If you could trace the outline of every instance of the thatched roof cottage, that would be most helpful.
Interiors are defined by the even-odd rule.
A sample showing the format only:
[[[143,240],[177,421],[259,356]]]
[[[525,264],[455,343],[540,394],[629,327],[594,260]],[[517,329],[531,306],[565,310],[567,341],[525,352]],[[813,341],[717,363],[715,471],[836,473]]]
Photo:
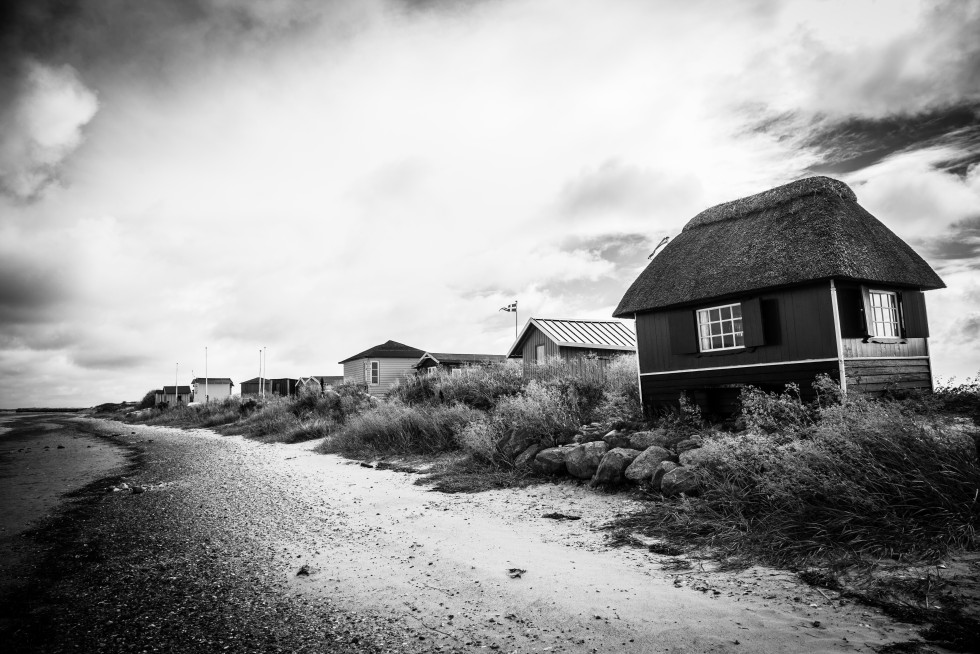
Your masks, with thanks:
[[[635,319],[642,397],[647,407],[676,402],[681,392],[691,392],[703,408],[720,413],[729,411],[742,383],[777,389],[792,381],[806,393],[816,374],[828,373],[848,389],[875,393],[888,388],[932,388],[926,310],[922,291],[945,287],[941,279],[913,249],[857,203],[855,193],[843,182],[824,177],[811,177],[708,209],[694,217],[632,283],[614,313],[615,317]]]

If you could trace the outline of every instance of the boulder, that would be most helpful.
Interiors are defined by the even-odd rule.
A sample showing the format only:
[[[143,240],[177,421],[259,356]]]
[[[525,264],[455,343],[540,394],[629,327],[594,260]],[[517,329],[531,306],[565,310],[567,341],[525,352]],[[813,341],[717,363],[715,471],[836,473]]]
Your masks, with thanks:
[[[523,468],[534,462],[536,455],[545,448],[539,443],[533,443],[517,456],[514,463],[516,468]]]
[[[708,457],[702,448],[698,447],[698,448],[691,449],[681,452],[678,458],[681,465],[686,466],[696,466]]]
[[[612,430],[603,436],[602,440],[607,443],[611,449],[622,448],[639,449],[637,448],[630,448],[630,438],[624,431]]]
[[[682,494],[696,494],[698,487],[697,479],[694,473],[690,468],[679,466],[668,472],[663,477],[661,483],[661,493],[665,496],[672,496]]]
[[[597,470],[602,458],[609,449],[607,444],[601,440],[575,446],[569,450],[565,458],[566,469],[570,475],[583,479],[591,479]]]
[[[521,429],[513,429],[498,440],[496,444],[497,451],[504,455],[509,460],[513,460],[528,449],[532,445],[539,441],[538,435],[529,430]]]
[[[565,461],[567,453],[572,449],[567,447],[558,447],[554,448],[548,448],[538,452],[534,459],[534,469],[540,473],[548,475],[558,475],[563,474],[566,470]]]
[[[668,433],[663,429],[655,429],[657,430],[635,432],[629,436],[630,443],[629,448],[643,451],[652,446],[658,446],[666,449],[670,439]]]
[[[624,482],[624,473],[627,469],[641,453],[640,451],[626,448],[615,448],[608,451],[602,458],[592,480],[592,485],[603,484],[615,485]]]
[[[576,434],[573,440],[574,443],[583,444],[592,442],[603,441],[603,436],[600,432],[594,431],[586,431],[584,432],[580,432]]]
[[[690,438],[678,442],[673,449],[674,449],[677,454],[703,446],[701,438]]]
[[[649,482],[662,462],[675,460],[675,456],[668,450],[660,446],[653,445],[647,448],[639,455],[625,471],[625,475],[626,479],[634,483],[638,483]]]
[[[651,488],[656,491],[660,491],[662,486],[662,480],[665,474],[679,467],[678,464],[671,461],[662,461],[651,476],[650,483]]]

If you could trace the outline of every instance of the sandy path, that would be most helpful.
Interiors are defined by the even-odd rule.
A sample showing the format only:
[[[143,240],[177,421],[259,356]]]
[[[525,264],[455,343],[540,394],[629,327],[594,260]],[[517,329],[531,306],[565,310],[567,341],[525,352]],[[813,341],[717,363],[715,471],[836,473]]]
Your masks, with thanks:
[[[599,526],[615,514],[639,506],[621,497],[599,494],[571,483],[469,495],[439,495],[413,485],[414,475],[362,468],[337,458],[281,446],[273,448],[275,456],[291,464],[296,486],[325,499],[310,515],[323,532],[337,537],[318,542],[320,552],[312,554],[309,546],[299,556],[315,570],[313,576],[296,578],[294,585],[305,592],[327,594],[361,610],[408,615],[430,628],[439,643],[499,646],[502,651],[741,652],[779,651],[812,652],[873,651],[869,646],[909,639],[911,627],[894,623],[866,607],[842,606],[783,572],[755,569],[740,573],[667,573],[660,568],[667,558],[636,549],[609,549]],[[583,517],[578,521],[553,521],[540,516],[556,511]],[[509,577],[510,568],[527,570],[519,579]]]
[[[131,480],[150,487],[144,495],[107,494],[103,509],[126,514],[126,524],[139,530],[141,518],[154,520],[143,527],[151,544],[159,541],[152,528],[160,529],[172,543],[189,542],[206,554],[225,584],[232,574],[249,575],[291,602],[293,609],[335,624],[350,644],[359,619],[392,651],[621,652],[871,652],[876,645],[914,638],[910,626],[896,623],[869,608],[842,604],[798,582],[788,573],[756,569],[737,574],[694,571],[671,573],[661,569],[667,558],[638,549],[609,549],[597,527],[614,514],[633,508],[623,497],[604,495],[570,483],[469,495],[443,495],[413,485],[414,475],[365,468],[339,458],[311,453],[312,444],[271,446],[210,433],[95,423],[143,452],[143,467]],[[553,511],[582,516],[582,520],[557,522],[540,516]],[[527,570],[519,579],[507,574],[512,567]],[[310,567],[309,576],[295,576],[302,564]],[[148,557],[143,568],[156,567]]]

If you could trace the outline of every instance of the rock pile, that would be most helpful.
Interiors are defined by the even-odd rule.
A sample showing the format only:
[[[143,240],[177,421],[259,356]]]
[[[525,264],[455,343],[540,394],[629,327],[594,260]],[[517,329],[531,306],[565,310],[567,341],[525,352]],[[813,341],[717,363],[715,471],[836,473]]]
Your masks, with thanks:
[[[698,490],[697,476],[692,469],[703,455],[700,450],[702,442],[698,436],[678,441],[663,429],[635,432],[614,430],[605,432],[598,423],[581,426],[572,444],[543,449],[533,454],[533,466],[538,472],[552,476],[567,475],[581,479],[588,479],[593,486],[614,486],[628,483],[647,487],[666,496],[696,494]],[[531,457],[525,457],[523,463],[531,461]]]

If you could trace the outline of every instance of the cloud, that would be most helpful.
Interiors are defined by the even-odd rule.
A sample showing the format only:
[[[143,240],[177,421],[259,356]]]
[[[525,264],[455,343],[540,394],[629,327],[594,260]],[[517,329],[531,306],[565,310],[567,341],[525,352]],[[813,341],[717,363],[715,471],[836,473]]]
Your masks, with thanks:
[[[786,3],[775,18],[776,29],[766,35],[753,65],[734,83],[741,86],[743,98],[757,100],[764,97],[775,112],[802,110],[810,114],[841,118],[856,116],[878,118],[900,114],[914,114],[980,100],[980,18],[980,3],[952,1],[925,3],[909,0],[889,3],[887,7],[871,2],[855,2],[836,7],[815,1]]]
[[[551,0],[456,2],[203,0],[129,2],[125,0],[41,0],[17,4],[14,21],[0,20],[0,64],[32,62],[64,82],[74,79],[98,99],[94,117],[60,120],[62,143],[81,137],[50,172],[72,183],[42,187],[31,204],[0,197],[0,254],[11,254],[0,288],[12,322],[0,325],[0,401],[15,406],[37,391],[55,398],[137,399],[146,389],[172,382],[174,364],[201,373],[208,345],[210,373],[240,380],[255,375],[255,350],[267,345],[272,375],[336,374],[338,360],[388,338],[439,351],[503,351],[513,339],[513,316],[496,310],[517,298],[522,322],[529,315],[607,317],[660,238],[674,234],[701,209],[795,179],[823,164],[854,186],[862,203],[938,265],[952,288],[929,296],[940,326],[961,314],[972,256],[955,248],[973,231],[977,193],[970,163],[978,150],[968,112],[975,108],[962,64],[957,88],[895,103],[896,116],[881,103],[896,93],[871,87],[853,99],[846,95],[861,84],[861,56],[877,61],[940,18],[913,2],[894,10],[879,3],[660,3]],[[904,64],[936,67],[971,56],[973,46],[952,23],[910,47],[943,55]],[[827,72],[840,68],[842,96],[827,100]],[[880,65],[876,77],[908,91],[911,70],[889,79]],[[936,342],[945,366],[958,365],[955,352]],[[757,122],[782,116],[762,130]]]
[[[86,351],[78,354],[72,358],[72,362],[81,368],[93,370],[130,370],[138,367],[148,362],[150,357],[138,354],[120,353],[90,352]]]
[[[700,200],[702,196],[701,184],[694,175],[671,175],[650,170],[615,159],[610,159],[593,168],[584,170],[576,177],[566,183],[559,195],[557,209],[560,216],[574,220],[583,221],[606,217],[621,219],[642,218],[652,227],[654,217],[663,217],[679,210],[684,211]]]
[[[19,200],[30,200],[36,198],[46,186],[56,180],[61,164],[82,142],[82,129],[96,113],[98,104],[95,94],[83,84],[76,72],[71,66],[50,67],[35,61],[26,61],[21,79],[15,89],[16,98],[11,105],[0,109],[0,192]]]

